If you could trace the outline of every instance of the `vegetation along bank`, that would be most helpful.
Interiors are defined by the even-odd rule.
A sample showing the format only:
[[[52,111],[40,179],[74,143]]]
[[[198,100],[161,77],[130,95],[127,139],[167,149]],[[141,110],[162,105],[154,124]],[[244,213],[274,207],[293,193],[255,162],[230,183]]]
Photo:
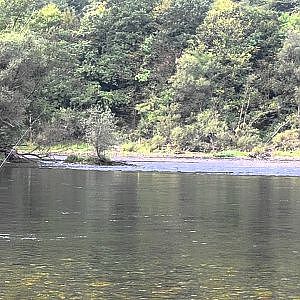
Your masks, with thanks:
[[[114,145],[122,144],[122,150],[147,152],[172,150],[179,153],[185,151],[211,152],[236,150],[263,153],[271,151],[300,151],[300,25],[299,1],[295,0],[257,0],[251,1],[213,0],[110,0],[104,1],[82,0],[0,0],[0,152],[6,153],[18,143],[28,143],[48,147],[61,143],[88,143],[93,146],[99,159],[103,159],[104,152]]]

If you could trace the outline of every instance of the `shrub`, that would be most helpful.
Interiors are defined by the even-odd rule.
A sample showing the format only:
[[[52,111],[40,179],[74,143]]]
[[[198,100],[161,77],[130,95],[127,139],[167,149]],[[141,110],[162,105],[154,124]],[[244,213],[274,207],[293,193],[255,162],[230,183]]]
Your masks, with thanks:
[[[245,151],[250,151],[255,147],[261,144],[261,138],[260,138],[258,129],[256,129],[248,125],[246,125],[236,130],[234,135],[233,142],[234,146],[239,149]]]
[[[135,152],[136,150],[136,143],[132,142],[129,142],[122,144],[122,151],[129,152]]]
[[[238,137],[236,141],[236,147],[241,150],[246,151],[251,151],[253,148],[261,143],[259,136],[255,135],[243,135],[245,136]]]
[[[178,126],[172,129],[170,137],[171,143],[176,149],[180,149],[184,148],[185,140],[185,130],[181,127]]]
[[[276,148],[280,150],[291,151],[296,150],[300,148],[300,130],[298,129],[290,129],[288,130],[287,130],[277,134],[272,140],[272,142],[275,147]]]
[[[166,142],[166,138],[160,135],[154,135],[150,142],[150,147],[152,152],[153,151],[159,149],[160,149],[164,146]]]
[[[215,112],[211,110],[206,110],[196,116],[195,120],[191,124],[184,126],[182,130],[175,128],[172,133],[173,138],[176,138],[176,142],[182,150],[198,151],[209,152],[207,151],[226,149],[230,145],[231,139],[228,127],[225,122],[221,120],[219,115]]]
[[[80,158],[76,155],[72,155],[74,154],[70,155],[66,158],[65,162],[68,163],[75,163],[82,162],[82,159]]]
[[[44,127],[41,133],[37,137],[37,143],[44,145],[51,145],[63,142],[63,143],[70,142],[76,140],[83,140],[85,132],[84,126],[82,120],[82,116],[77,112],[70,109],[60,109],[54,114],[52,118]]]
[[[104,159],[104,154],[106,150],[113,146],[117,144],[117,136],[116,125],[115,120],[111,112],[108,110],[102,111],[99,107],[95,107],[88,110],[88,117],[85,123],[86,137],[87,142],[93,145],[96,151],[98,159]]]

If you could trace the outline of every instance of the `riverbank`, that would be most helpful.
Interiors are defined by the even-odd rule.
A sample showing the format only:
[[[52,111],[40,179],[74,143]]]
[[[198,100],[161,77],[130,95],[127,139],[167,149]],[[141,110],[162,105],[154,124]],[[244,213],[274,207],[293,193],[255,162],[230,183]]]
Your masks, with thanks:
[[[67,155],[53,155],[51,159],[41,160],[34,164],[28,163],[18,164],[10,163],[6,166],[17,167],[23,167],[27,168],[36,167],[44,169],[65,169],[83,171],[98,171],[143,172],[176,173],[180,172],[184,173],[205,174],[222,174],[235,175],[258,176],[279,176],[300,177],[300,159],[283,159],[271,158],[267,159],[239,158],[214,158],[192,157],[150,156],[126,156],[118,154],[111,158],[115,163],[112,165],[101,165],[77,163],[66,163]]]
[[[251,175],[280,176],[300,176],[300,156],[285,152],[285,155],[277,156],[271,153],[262,157],[254,157],[247,153],[233,150],[211,153],[178,153],[164,152],[142,153],[126,152],[115,149],[108,152],[107,156],[112,163],[98,165],[88,158],[94,155],[92,149],[88,145],[67,147],[66,145],[63,147],[56,147],[56,149],[48,149],[48,159],[39,161],[37,166],[43,168],[52,168],[82,170],[99,171],[154,172],[177,172],[209,174]],[[27,148],[26,151],[31,150]]]
[[[118,158],[123,157],[124,159],[129,158],[134,158],[151,159],[153,158],[162,160],[172,158],[200,158],[204,159],[215,158],[229,158],[250,159],[255,158],[259,159],[278,160],[300,160],[300,150],[290,151],[275,150],[269,151],[262,149],[250,152],[242,151],[235,149],[219,151],[203,152],[180,152],[173,150],[147,151],[134,152],[132,151],[123,151],[121,146],[108,151],[104,154],[110,159],[113,160],[117,157]],[[51,156],[62,156],[66,157],[71,156],[86,159],[90,157],[94,157],[95,153],[91,145],[84,143],[79,143],[75,144],[59,144],[54,146],[41,148],[41,147],[36,150],[39,154],[48,154]],[[26,145],[18,147],[18,149],[21,153],[25,152],[28,153],[36,149],[36,145]]]

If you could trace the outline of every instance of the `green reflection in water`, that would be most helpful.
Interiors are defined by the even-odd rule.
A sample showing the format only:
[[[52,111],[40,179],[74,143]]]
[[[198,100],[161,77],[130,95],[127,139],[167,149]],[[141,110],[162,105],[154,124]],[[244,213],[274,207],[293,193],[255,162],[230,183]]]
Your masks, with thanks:
[[[300,180],[296,178],[214,176],[182,174],[91,172],[27,169],[8,169],[0,181],[0,280],[1,284],[0,299],[300,299],[300,243],[299,239],[300,223],[299,195],[300,189]]]

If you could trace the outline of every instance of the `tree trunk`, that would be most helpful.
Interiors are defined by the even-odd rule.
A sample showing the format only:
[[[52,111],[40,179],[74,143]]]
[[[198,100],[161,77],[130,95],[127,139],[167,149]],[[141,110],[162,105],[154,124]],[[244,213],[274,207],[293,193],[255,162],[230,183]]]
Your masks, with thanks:
[[[5,157],[5,160],[11,162],[27,162],[28,160],[23,156],[17,153],[18,152],[14,149],[6,148],[0,148],[0,152],[4,153]]]

